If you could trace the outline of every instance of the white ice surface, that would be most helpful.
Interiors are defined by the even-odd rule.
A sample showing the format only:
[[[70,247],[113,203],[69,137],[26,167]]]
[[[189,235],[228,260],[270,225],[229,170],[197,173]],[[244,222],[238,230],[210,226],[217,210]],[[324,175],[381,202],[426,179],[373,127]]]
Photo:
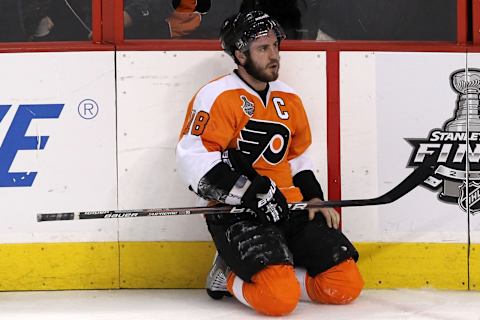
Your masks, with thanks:
[[[181,290],[165,289],[163,290],[104,290],[82,291],[20,292],[0,292],[0,320],[8,320],[78,320],[147,320],[155,319],[176,320],[180,319],[197,320],[210,319],[227,320],[266,319],[270,318],[255,313],[232,298],[216,301],[212,300],[201,290]],[[422,320],[480,320],[480,292],[420,290],[365,290],[357,301],[350,305],[342,306],[321,305],[301,302],[290,316],[271,319],[362,320],[387,320],[394,319],[405,320],[409,319]]]

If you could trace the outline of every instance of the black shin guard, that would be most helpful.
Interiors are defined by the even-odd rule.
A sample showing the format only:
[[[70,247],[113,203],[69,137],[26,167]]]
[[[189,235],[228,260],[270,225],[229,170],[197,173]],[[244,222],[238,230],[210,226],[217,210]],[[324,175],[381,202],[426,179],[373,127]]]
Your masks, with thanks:
[[[289,244],[295,258],[295,264],[306,268],[310,276],[314,276],[352,257],[356,262],[359,256],[357,251],[353,245],[340,230],[328,227],[322,214],[318,213],[313,221],[301,223],[302,227],[292,238]]]
[[[275,225],[265,225],[257,221],[241,219],[240,220],[230,219],[230,223],[220,224],[207,218],[208,228],[212,236],[218,251],[220,255],[235,274],[245,281],[250,282],[253,275],[269,265],[278,264],[293,264],[293,258],[291,253],[287,246],[285,238],[282,232]]]

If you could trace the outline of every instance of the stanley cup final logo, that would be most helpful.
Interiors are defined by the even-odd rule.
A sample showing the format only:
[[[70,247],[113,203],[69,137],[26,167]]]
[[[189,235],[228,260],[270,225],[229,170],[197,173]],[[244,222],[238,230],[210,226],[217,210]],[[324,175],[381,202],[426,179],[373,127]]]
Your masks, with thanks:
[[[453,118],[446,121],[442,129],[435,129],[431,131],[427,139],[406,139],[414,148],[409,161],[409,167],[418,167],[428,163],[435,166],[434,174],[421,183],[432,190],[439,190],[439,199],[445,202],[456,203],[465,211],[469,208],[472,215],[480,211],[480,89],[480,69],[462,69],[454,72],[450,75],[450,85],[457,95],[456,106]]]

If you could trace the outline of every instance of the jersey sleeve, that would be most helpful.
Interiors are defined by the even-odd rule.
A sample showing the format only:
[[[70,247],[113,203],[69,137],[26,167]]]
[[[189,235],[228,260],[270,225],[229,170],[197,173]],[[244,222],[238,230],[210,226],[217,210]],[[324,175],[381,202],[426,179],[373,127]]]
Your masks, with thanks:
[[[314,167],[313,162],[311,159],[310,150],[309,148],[306,150],[300,155],[295,158],[291,159],[289,162],[292,176],[294,176],[300,172],[303,171],[307,170],[314,171]]]
[[[309,150],[311,143],[311,133],[307,116],[302,103],[298,97],[298,107],[295,111],[295,124],[296,124],[294,133],[292,136],[292,142],[289,151],[288,161],[289,162],[294,185],[300,189],[304,200],[308,201],[313,198],[319,198],[324,200],[324,197],[322,189],[314,174],[314,169]]]
[[[235,132],[235,114],[231,111],[226,102],[222,100],[221,94],[215,96],[208,90],[201,90],[190,102],[181,136],[176,148],[176,156],[177,170],[185,182],[200,196],[214,200],[224,201],[239,178],[239,174],[232,171],[229,166],[223,163],[221,159],[221,154],[227,147]]]
[[[313,162],[311,159],[309,149],[306,149],[302,154],[295,158],[289,161],[290,166],[293,178],[293,182],[295,186],[299,188],[304,200],[307,201],[313,198],[318,198],[324,201],[324,196],[323,191],[319,183],[314,174],[314,169]]]

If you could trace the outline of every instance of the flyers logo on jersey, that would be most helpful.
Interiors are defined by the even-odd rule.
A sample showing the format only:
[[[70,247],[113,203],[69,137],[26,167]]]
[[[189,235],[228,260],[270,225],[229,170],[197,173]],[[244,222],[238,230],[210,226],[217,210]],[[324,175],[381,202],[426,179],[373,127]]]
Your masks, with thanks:
[[[252,117],[254,113],[255,109],[254,103],[249,101],[246,96],[242,95],[240,97],[243,102],[243,104],[241,107],[246,115],[250,117]]]
[[[255,120],[251,119],[241,131],[238,141],[238,147],[249,160],[253,164],[261,157],[267,162],[273,165],[279,163],[284,157],[289,144],[291,134],[289,128],[281,123]]]

